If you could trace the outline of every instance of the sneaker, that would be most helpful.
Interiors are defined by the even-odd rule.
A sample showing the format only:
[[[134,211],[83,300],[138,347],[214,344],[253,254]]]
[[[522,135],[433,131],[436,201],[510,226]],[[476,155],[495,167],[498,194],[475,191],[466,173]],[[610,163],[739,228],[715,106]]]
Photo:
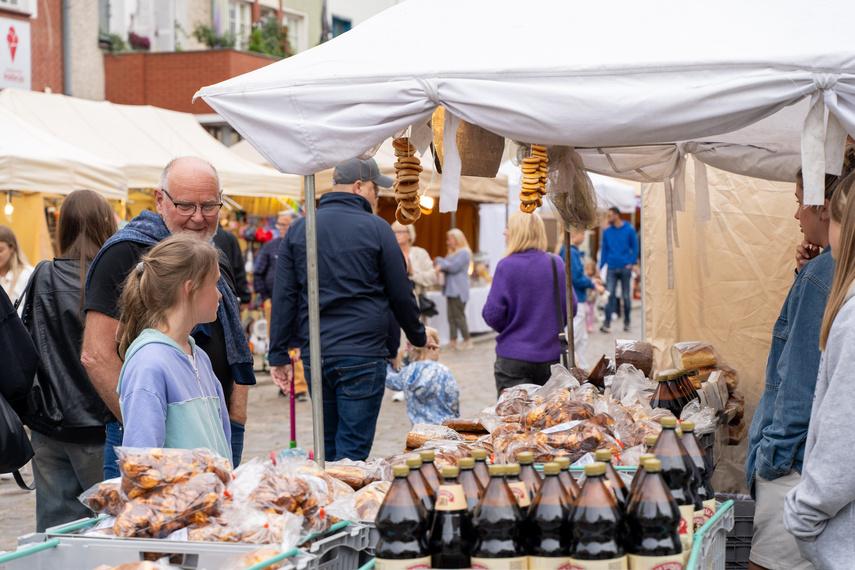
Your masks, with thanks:
[[[463,342],[460,346],[459,344],[458,350],[462,350],[465,351],[472,350],[474,347],[472,343],[470,342]]]
[[[308,393],[304,391],[304,392],[297,393],[295,396],[295,400],[299,402],[305,402],[309,400],[309,398]]]
[[[630,324],[629,325],[628,323],[624,325],[623,330],[626,332],[630,332],[631,329]]]
[[[605,333],[610,333],[610,328],[608,325],[604,325],[600,327],[600,332]]]
[[[392,401],[396,402],[400,402],[405,400],[405,396],[403,391],[397,391],[395,392],[394,392],[392,397]]]

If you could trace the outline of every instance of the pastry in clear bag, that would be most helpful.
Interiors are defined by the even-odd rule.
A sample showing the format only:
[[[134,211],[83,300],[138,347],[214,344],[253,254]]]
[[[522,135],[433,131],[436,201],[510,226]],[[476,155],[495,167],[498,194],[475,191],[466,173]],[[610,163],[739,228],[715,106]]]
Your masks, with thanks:
[[[120,513],[128,499],[121,489],[121,478],[115,478],[104,481],[93,486],[80,495],[79,499],[81,503],[96,513],[107,514],[114,517]]]

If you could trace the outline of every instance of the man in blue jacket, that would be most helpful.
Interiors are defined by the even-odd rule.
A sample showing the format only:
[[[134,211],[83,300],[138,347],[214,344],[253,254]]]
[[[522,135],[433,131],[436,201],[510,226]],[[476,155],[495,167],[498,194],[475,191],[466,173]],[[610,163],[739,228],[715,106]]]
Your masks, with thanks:
[[[610,294],[607,305],[604,323],[600,330],[606,333],[610,332],[610,321],[616,307],[616,297],[618,280],[620,282],[623,302],[624,330],[630,331],[631,289],[630,285],[633,271],[637,269],[636,263],[639,255],[638,239],[635,229],[629,224],[622,221],[619,210],[613,206],[607,213],[607,221],[609,225],[603,232],[600,268],[607,264],[607,271],[606,288]]]
[[[392,313],[413,346],[436,345],[426,335],[407,273],[405,260],[390,225],[372,213],[372,204],[376,202],[379,186],[390,187],[394,180],[381,174],[374,160],[361,161],[354,159],[334,169],[334,191],[321,197],[317,213],[317,232],[321,347],[309,346],[308,301],[305,218],[295,221],[280,245],[273,296],[270,359],[272,379],[284,390],[293,374],[288,348],[300,348],[307,379],[311,377],[310,350],[320,350],[323,382],[325,453],[327,461],[343,459],[365,460],[370,452],[385,386],[388,331]]]

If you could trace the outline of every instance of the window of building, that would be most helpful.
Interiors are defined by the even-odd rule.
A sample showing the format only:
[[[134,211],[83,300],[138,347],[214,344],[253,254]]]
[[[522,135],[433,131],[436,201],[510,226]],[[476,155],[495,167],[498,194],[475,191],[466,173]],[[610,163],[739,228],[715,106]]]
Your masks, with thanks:
[[[0,0],[0,9],[7,9],[25,13],[31,15],[31,17],[37,17],[37,0]]]
[[[249,35],[251,31],[251,4],[243,0],[231,0],[229,3],[229,10],[228,31],[236,37],[235,49],[246,49]]]
[[[283,25],[287,27],[288,33],[288,40],[293,54],[308,50],[308,19],[307,14],[287,9],[283,9]]]
[[[351,20],[333,16],[332,19],[332,32],[334,38],[350,30],[352,26]]]

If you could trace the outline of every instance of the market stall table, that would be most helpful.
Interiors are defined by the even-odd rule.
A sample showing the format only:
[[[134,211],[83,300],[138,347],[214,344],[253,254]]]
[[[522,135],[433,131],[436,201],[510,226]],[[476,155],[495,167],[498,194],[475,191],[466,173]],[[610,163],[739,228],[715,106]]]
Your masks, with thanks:
[[[465,307],[465,314],[470,333],[484,333],[492,330],[486,323],[482,317],[482,310],[486,302],[490,289],[490,285],[470,288],[470,298]],[[428,326],[435,328],[439,333],[440,345],[445,345],[449,343],[449,328],[447,312],[447,300],[441,291],[429,291],[426,296],[436,304],[437,315],[428,319]]]

